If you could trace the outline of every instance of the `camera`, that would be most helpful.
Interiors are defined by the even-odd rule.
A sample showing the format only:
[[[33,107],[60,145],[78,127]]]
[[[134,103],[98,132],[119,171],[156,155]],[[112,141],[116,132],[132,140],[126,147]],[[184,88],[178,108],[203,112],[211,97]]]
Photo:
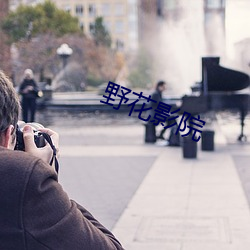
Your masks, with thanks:
[[[45,140],[42,134],[38,131],[36,131],[40,128],[44,128],[43,127],[41,124],[37,123],[27,123],[28,124],[27,125],[31,126],[34,132],[34,141],[37,147],[40,148],[45,146]],[[25,146],[23,138],[23,127],[26,125],[26,123],[22,122],[24,123],[20,123],[17,125],[16,134],[16,144],[14,149],[17,150],[21,151],[25,151]]]

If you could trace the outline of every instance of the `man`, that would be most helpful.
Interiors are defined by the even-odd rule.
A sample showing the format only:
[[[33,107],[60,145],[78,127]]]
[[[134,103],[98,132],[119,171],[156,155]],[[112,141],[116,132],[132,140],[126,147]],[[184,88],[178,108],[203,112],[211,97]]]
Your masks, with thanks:
[[[164,90],[165,92],[166,88],[166,82],[162,81],[158,81],[160,82],[157,82],[155,91],[153,93],[151,97],[152,99],[156,101],[156,103],[152,102],[152,110],[154,111],[157,107],[159,102],[163,101],[162,94]]]
[[[162,93],[166,88],[166,82],[162,81],[160,81],[156,83],[156,88],[151,97],[152,99],[156,101],[157,102],[151,102],[150,107],[153,108],[149,110],[149,114],[151,117],[151,118],[147,124],[146,129],[146,142],[154,142],[158,139],[164,139],[163,135],[165,131],[164,129],[160,132],[159,136],[156,136],[156,131],[155,127],[157,127],[151,122],[153,118],[155,113],[155,108],[156,110],[159,103],[159,102],[163,101],[162,94]]]
[[[12,84],[6,76],[0,70],[0,193],[0,250],[43,250],[47,249],[58,250],[104,250],[123,249],[117,239],[103,226],[84,208],[75,202],[70,200],[57,181],[57,175],[54,169],[48,164],[52,157],[52,151],[49,144],[42,148],[37,148],[34,141],[34,136],[32,128],[27,125],[24,127],[23,136],[26,152],[18,151],[14,151],[16,140],[16,130],[19,113],[19,101]],[[55,147],[58,148],[58,134],[51,130],[47,129],[41,129],[41,131],[49,134]]]

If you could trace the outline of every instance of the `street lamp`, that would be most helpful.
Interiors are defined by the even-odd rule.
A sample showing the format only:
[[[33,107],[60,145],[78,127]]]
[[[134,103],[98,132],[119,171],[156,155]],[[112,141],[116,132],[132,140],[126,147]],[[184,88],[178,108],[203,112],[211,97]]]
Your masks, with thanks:
[[[68,44],[64,43],[57,49],[57,54],[62,58],[63,62],[63,67],[64,69],[67,63],[67,60],[73,52],[72,48],[70,48]]]

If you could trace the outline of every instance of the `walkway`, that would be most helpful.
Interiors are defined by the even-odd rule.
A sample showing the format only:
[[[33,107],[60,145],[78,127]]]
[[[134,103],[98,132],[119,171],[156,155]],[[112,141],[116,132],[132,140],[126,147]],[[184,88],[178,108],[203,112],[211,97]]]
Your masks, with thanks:
[[[248,204],[232,157],[235,152],[241,151],[241,156],[245,155],[249,155],[249,150],[241,150],[241,145],[234,146],[234,150],[230,150],[230,146],[227,145],[225,139],[220,131],[216,131],[216,148],[215,152],[206,152],[199,150],[197,159],[182,159],[181,148],[172,148],[166,147],[164,151],[160,152],[153,166],[127,207],[113,230],[114,234],[120,239],[126,249],[131,250],[242,250],[250,249],[250,216]]]

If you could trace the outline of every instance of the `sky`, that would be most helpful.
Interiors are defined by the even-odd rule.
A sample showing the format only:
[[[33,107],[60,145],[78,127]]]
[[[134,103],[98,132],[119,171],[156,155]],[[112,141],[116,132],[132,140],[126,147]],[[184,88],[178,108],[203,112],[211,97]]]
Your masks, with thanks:
[[[227,51],[229,56],[233,58],[234,57],[234,53],[233,49],[234,43],[238,42],[246,38],[250,38],[250,0],[227,0],[226,17],[226,31]]]

